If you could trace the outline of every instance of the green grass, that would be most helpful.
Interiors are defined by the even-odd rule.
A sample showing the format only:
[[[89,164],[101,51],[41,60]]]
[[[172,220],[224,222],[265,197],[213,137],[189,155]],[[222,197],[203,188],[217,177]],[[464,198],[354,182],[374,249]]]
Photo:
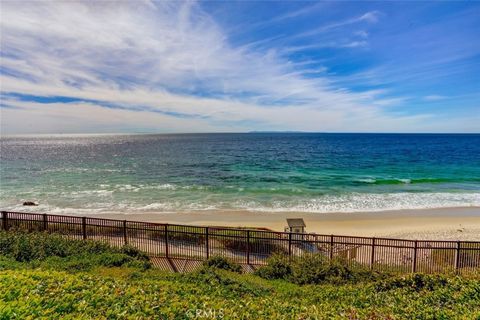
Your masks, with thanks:
[[[270,280],[251,274],[243,274],[206,266],[198,272],[186,274],[167,273],[135,263],[112,262],[95,257],[105,255],[124,255],[137,262],[144,261],[142,256],[132,249],[116,249],[106,246],[99,250],[79,249],[77,255],[74,251],[50,249],[50,255],[45,254],[27,259],[3,249],[0,259],[0,319],[187,319],[191,318],[204,319],[222,318],[227,319],[480,319],[480,279],[476,277],[466,277],[431,275],[387,276],[380,280],[365,278],[340,284],[333,284],[322,277],[322,284],[301,285],[282,279]],[[98,244],[78,242],[66,244],[54,235],[49,245],[96,248]],[[93,260],[87,268],[77,268],[65,267],[74,259]],[[12,235],[23,246],[26,240],[18,235]],[[214,259],[210,265],[225,265],[224,261]],[[23,237],[51,237],[47,235],[31,234]],[[42,246],[41,242],[26,242],[35,246]],[[4,240],[10,236],[0,233]],[[323,266],[318,272],[324,274]],[[55,255],[59,252],[71,254]]]

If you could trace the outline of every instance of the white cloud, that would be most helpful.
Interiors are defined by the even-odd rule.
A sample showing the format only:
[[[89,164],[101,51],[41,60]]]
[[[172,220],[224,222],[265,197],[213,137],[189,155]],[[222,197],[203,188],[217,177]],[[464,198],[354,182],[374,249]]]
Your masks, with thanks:
[[[32,2],[22,6],[12,2],[2,2],[1,23],[2,68],[6,71],[0,77],[3,105],[23,108],[2,108],[2,132],[74,132],[141,131],[178,132],[261,130],[358,131],[400,131],[421,128],[428,115],[416,116],[390,115],[383,110],[383,106],[392,102],[391,98],[381,98],[384,92],[378,91],[353,92],[337,86],[326,76],[310,77],[312,70],[306,65],[287,60],[275,49],[264,52],[256,51],[249,47],[233,47],[228,40],[228,36],[196,3],[190,2]],[[86,102],[56,103],[51,104],[20,101],[12,98],[12,94],[73,97]],[[373,12],[351,20],[374,22]]]
[[[364,14],[360,17],[359,16],[358,21],[367,21],[371,23],[375,23],[379,20],[380,14],[380,12],[378,11],[371,11]]]
[[[134,132],[149,132],[152,127],[165,132],[172,132],[177,131],[184,132],[229,131],[230,127],[213,126],[202,120],[194,119],[185,119],[157,113],[108,108],[92,103],[52,103],[46,104],[15,101],[9,100],[7,108],[2,110],[1,125],[3,131],[13,133],[99,133]],[[245,128],[238,127],[237,131]]]

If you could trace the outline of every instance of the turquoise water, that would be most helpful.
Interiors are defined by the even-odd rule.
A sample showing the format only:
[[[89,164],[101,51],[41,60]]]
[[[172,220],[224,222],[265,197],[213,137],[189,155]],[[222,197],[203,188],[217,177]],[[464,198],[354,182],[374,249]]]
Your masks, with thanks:
[[[37,201],[40,206],[28,210],[57,213],[94,213],[127,212],[131,213],[224,210],[330,212],[346,212],[425,208],[480,206],[480,135],[351,134],[252,133],[246,134],[125,135],[1,137],[0,208],[5,210],[27,210],[22,205],[23,201]]]

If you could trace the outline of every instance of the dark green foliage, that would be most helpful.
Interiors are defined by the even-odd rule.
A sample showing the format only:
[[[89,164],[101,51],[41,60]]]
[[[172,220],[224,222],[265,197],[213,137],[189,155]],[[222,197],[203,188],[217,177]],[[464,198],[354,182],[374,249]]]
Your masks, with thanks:
[[[384,276],[376,271],[371,271],[363,266],[353,263],[349,263],[345,260],[340,258],[336,258],[330,261],[329,259],[322,255],[318,254],[313,254],[309,255],[306,255],[298,259],[294,259],[292,265],[292,272],[291,281],[298,284],[309,284],[332,283],[332,284],[353,283],[369,280],[374,280]]]
[[[268,261],[266,266],[259,268],[255,273],[264,279],[284,279],[297,284],[309,284],[332,283],[337,284],[358,282],[378,279],[386,275],[370,270],[362,266],[351,263],[339,258],[331,260],[320,254],[310,254],[300,257],[295,257],[289,261],[288,257],[277,255],[272,256]]]
[[[294,260],[292,264],[292,272],[291,281],[298,284],[315,284],[327,282],[339,283],[350,280],[353,276],[353,271],[346,264],[342,264],[341,261],[336,260],[330,261],[322,255],[316,254],[310,254]]]
[[[279,254],[275,254],[270,257],[267,261],[267,265],[261,267],[255,271],[255,274],[265,279],[282,279],[286,280],[290,278],[292,274],[292,269],[287,257]]]
[[[379,282],[375,284],[376,291],[385,291],[399,289],[404,288],[417,291],[426,290],[432,291],[437,289],[447,286],[448,282],[448,278],[444,276],[440,275],[412,274],[414,275],[410,275],[399,277],[390,278]]]
[[[127,264],[133,261],[133,258],[125,254],[113,253],[107,253],[99,256],[99,261],[101,265],[109,267],[119,267]]]
[[[37,232],[32,233],[16,232],[0,232],[0,254],[11,257],[18,261],[22,261],[26,262],[34,260],[41,260],[51,256],[65,257],[74,255],[89,254],[93,254],[107,252],[114,252],[115,250],[106,243],[91,241],[74,240],[66,238],[60,235]]]
[[[23,266],[23,264],[19,262],[5,256],[1,255],[0,256],[0,270],[4,270],[8,269],[13,270],[19,268]]]
[[[126,245],[121,248],[121,252],[131,257],[141,260],[148,261],[149,259],[147,254],[130,245]]]
[[[224,257],[218,256],[213,256],[204,262],[203,264],[205,267],[209,267],[226,270],[236,272],[241,272],[241,266],[235,263]]]
[[[185,280],[193,284],[204,284],[211,288],[215,288],[214,290],[218,293],[219,288],[223,293],[224,298],[233,295],[241,295],[246,294],[254,296],[258,296],[263,293],[264,294],[270,290],[259,287],[246,281],[242,281],[242,279],[237,279],[233,276],[232,272],[217,268],[210,268],[206,267],[185,276]]]
[[[54,256],[48,257],[43,260],[35,260],[30,262],[31,267],[50,269],[66,270],[71,272],[89,270],[98,263],[96,260],[92,259],[93,257],[89,255],[85,256],[72,256],[61,258],[63,257]]]
[[[43,266],[68,270],[86,270],[95,266],[105,266],[109,267],[130,266],[143,269],[147,269],[151,267],[148,256],[131,246],[127,246],[120,248],[115,248],[103,242],[88,240],[77,240],[69,239],[61,235],[38,232],[28,233],[18,231],[10,232],[2,232],[0,234],[0,255],[14,260],[20,262],[29,262],[35,266]]]

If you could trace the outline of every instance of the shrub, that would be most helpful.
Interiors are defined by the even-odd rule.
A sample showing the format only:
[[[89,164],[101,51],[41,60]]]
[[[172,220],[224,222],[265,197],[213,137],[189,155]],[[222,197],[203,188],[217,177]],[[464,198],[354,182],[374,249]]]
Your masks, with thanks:
[[[275,254],[268,258],[266,265],[261,267],[255,271],[255,274],[265,279],[287,279],[291,276],[292,272],[291,266],[288,260],[288,257],[279,254]]]
[[[259,283],[253,283],[249,281],[245,281],[245,277],[249,275],[237,274],[239,275],[232,275],[231,272],[216,268],[206,267],[185,275],[180,275],[180,279],[196,286],[204,287],[203,293],[217,294],[221,296],[224,302],[226,300],[234,299],[239,296],[250,295],[259,296],[257,295],[269,293],[271,289],[262,287]]]
[[[348,262],[340,258],[336,258],[331,260],[320,254],[309,254],[293,260],[292,269],[291,281],[298,284],[314,284],[327,283],[338,284],[350,282],[357,282],[367,280],[373,280],[382,276],[380,273],[369,270],[362,266]]]
[[[376,291],[386,291],[404,288],[407,288],[416,291],[426,290],[431,291],[445,286],[448,284],[448,280],[445,276],[439,275],[413,274],[405,276],[390,278],[383,281],[377,283],[375,286]]]
[[[329,274],[328,266],[329,262],[324,256],[317,254],[308,254],[294,260],[292,264],[292,270],[291,281],[300,284],[314,284],[324,282]]]
[[[69,239],[57,234],[50,234],[38,232],[28,233],[14,231],[12,232],[0,232],[0,254],[11,257],[18,261],[22,261],[26,262],[39,259],[41,260],[51,256],[65,257],[74,255],[85,254],[94,254],[106,252],[116,252],[118,250],[102,242],[87,240],[88,241]]]
[[[226,270],[236,272],[240,272],[241,270],[241,266],[235,263],[224,257],[218,256],[214,256],[206,260],[203,264],[203,266],[207,267],[211,267]]]
[[[130,245],[126,245],[121,248],[121,252],[131,257],[141,260],[145,260],[145,261],[149,260],[149,259],[148,255],[136,248]]]
[[[19,262],[7,257],[0,255],[0,271],[4,270],[9,269],[11,270],[16,269],[22,266],[22,263]]]
[[[133,261],[133,258],[125,254],[115,253],[105,253],[98,256],[98,260],[100,265],[108,267],[119,267],[127,264]]]
[[[83,271],[90,270],[97,262],[90,256],[72,256],[63,258],[56,256],[51,256],[42,261],[38,260],[33,261],[29,264],[36,268],[46,268],[62,270],[75,271]]]
[[[69,239],[63,236],[56,234],[40,233],[36,232],[28,233],[14,231],[12,232],[0,232],[0,255],[7,257],[20,262],[30,262],[34,265],[43,265],[62,269],[81,270],[85,270],[95,266],[104,266],[108,267],[127,266],[147,269],[151,267],[148,256],[139,250],[131,246],[125,246],[121,248],[115,248],[106,243],[97,241],[87,240],[79,240]]]
[[[260,267],[255,273],[259,276],[266,279],[284,279],[297,284],[314,284],[327,283],[338,284],[350,282],[352,283],[369,280],[377,280],[385,275],[371,270],[362,266],[350,263],[342,259],[338,258],[331,260],[320,254],[309,254],[300,257],[296,257],[290,260],[286,257],[281,255],[273,255],[267,261],[267,265]]]

